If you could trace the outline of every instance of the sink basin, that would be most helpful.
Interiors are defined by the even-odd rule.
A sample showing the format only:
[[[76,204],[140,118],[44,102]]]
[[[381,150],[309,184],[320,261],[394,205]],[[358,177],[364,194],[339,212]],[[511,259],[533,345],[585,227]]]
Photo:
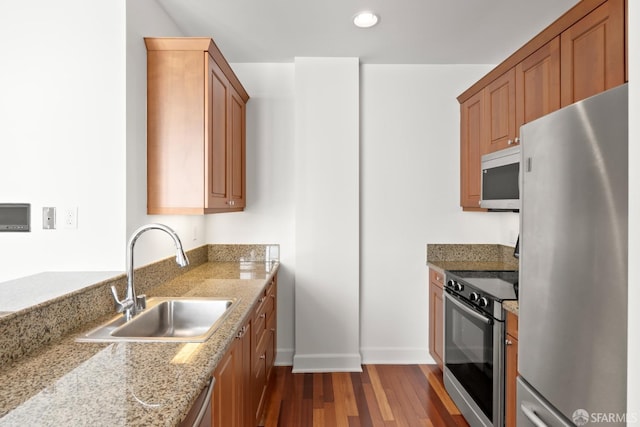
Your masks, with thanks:
[[[202,342],[209,338],[228,314],[236,301],[234,299],[192,298],[150,298],[147,303],[147,308],[129,321],[125,321],[124,316],[120,315],[108,322],[78,339],[78,341],[89,342],[134,341],[159,342]]]

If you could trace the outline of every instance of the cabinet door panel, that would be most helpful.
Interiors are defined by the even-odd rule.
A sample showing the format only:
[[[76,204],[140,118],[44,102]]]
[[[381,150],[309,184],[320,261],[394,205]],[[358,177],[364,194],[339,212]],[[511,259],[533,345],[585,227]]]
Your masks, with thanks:
[[[208,82],[209,86],[207,91],[208,101],[208,108],[205,126],[208,138],[205,156],[208,166],[207,175],[208,193],[207,208],[226,208],[228,171],[227,167],[227,139],[228,83],[219,68],[209,56]]]
[[[482,91],[472,97],[461,105],[461,158],[460,183],[461,187],[460,192],[461,199],[460,204],[463,208],[473,210],[480,210],[479,206],[480,196],[480,160],[485,133],[484,116],[484,92]]]
[[[443,289],[435,282],[431,281],[429,285],[429,302],[430,308],[429,313],[429,347],[430,353],[440,368],[443,369]]]
[[[237,425],[237,411],[236,407],[237,403],[237,361],[233,350],[230,350],[219,363],[214,374],[216,381],[213,392],[213,421],[212,423],[214,427],[229,427]]]
[[[517,369],[518,347],[518,340],[507,334],[506,350],[505,389],[505,427],[516,427],[517,409],[516,382],[518,373]]]
[[[543,116],[560,108],[560,38],[557,37],[528,57],[516,66],[516,124],[518,137],[520,126]]]
[[[625,79],[625,45],[624,22],[624,0],[609,0],[583,18],[561,34],[562,107],[568,105],[624,83]]]
[[[486,147],[482,147],[484,154],[507,148],[512,145],[515,138],[516,132],[515,116],[516,112],[515,102],[515,71],[513,68],[487,86],[485,90],[486,113],[488,116],[487,123],[488,131],[488,138]]]
[[[516,380],[518,373],[517,359],[518,357],[518,316],[510,312],[506,313],[506,327],[505,356],[505,427],[516,427],[517,410],[516,387]]]
[[[238,94],[231,88],[230,95],[230,110],[231,124],[229,129],[230,133],[229,138],[231,159],[230,164],[229,179],[231,183],[230,188],[231,193],[230,197],[233,202],[233,208],[245,207],[245,148],[246,144],[245,139],[245,104]]]

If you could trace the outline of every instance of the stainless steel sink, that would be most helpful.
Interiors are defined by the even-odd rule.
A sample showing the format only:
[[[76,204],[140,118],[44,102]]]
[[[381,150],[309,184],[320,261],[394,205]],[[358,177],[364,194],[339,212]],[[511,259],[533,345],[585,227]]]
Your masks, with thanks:
[[[90,342],[134,341],[145,342],[202,342],[209,338],[222,322],[236,302],[236,299],[190,298],[150,298],[147,303],[147,308],[136,316],[127,322],[124,316],[119,316],[94,330],[78,338],[77,341]]]

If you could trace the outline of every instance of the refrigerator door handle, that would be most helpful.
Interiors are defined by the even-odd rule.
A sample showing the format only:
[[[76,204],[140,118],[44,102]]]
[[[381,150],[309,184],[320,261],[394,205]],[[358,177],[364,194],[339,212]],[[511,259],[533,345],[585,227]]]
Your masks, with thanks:
[[[550,427],[540,419],[533,409],[528,408],[523,402],[520,407],[524,415],[537,427]]]

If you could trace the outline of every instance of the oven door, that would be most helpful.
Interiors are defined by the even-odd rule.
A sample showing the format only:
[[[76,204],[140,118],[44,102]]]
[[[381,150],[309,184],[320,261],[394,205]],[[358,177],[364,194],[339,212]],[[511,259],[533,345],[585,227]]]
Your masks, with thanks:
[[[444,368],[445,386],[470,425],[499,426],[503,422],[502,407],[503,389],[500,382],[500,373],[502,366],[500,350],[502,342],[500,340],[500,323],[476,310],[465,301],[445,291],[444,314],[445,335],[444,340]]]

